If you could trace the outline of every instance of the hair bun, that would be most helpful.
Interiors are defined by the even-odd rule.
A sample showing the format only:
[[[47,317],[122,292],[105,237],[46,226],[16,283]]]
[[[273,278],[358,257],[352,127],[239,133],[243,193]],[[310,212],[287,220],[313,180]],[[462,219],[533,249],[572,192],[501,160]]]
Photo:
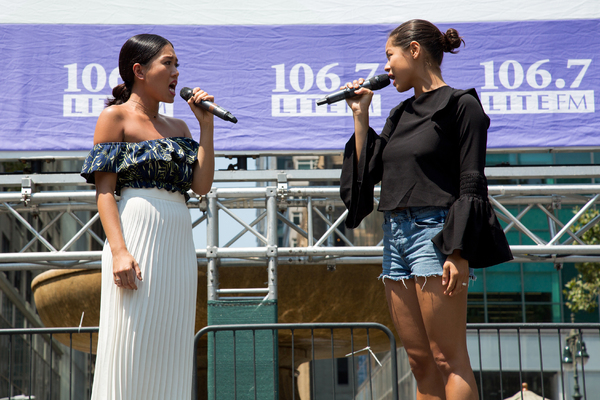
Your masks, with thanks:
[[[446,31],[446,33],[442,35],[442,42],[443,52],[456,53],[455,49],[459,48],[461,44],[464,44],[464,40],[459,35],[457,30],[451,28]]]
[[[114,87],[112,91],[113,99],[107,99],[106,106],[116,105],[125,103],[129,98],[131,94],[131,91],[124,82]]]

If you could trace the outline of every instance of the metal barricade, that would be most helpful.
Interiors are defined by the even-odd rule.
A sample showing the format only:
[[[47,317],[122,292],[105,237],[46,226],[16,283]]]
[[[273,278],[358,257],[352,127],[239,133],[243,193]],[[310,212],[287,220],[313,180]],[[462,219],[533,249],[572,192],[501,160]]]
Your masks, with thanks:
[[[73,335],[81,335],[88,334],[90,338],[90,344],[88,356],[86,383],[91,387],[92,377],[92,335],[98,333],[98,327],[82,327],[80,328],[32,328],[10,329],[0,329],[0,362],[6,365],[6,376],[0,376],[0,380],[6,380],[8,394],[5,398],[10,399],[14,397],[32,399],[66,399],[73,400]],[[60,389],[56,383],[55,371],[53,366],[56,343],[54,339],[55,335],[68,335],[70,345],[68,354],[69,360],[68,395],[60,395]],[[36,356],[33,344],[33,338],[38,335],[43,337],[50,349],[46,362],[49,364],[49,376],[45,376],[45,371],[39,371],[39,363],[34,363]],[[19,376],[27,378],[28,383],[26,389],[27,394],[21,393],[14,393],[15,385],[15,368],[19,368]],[[27,348],[28,357],[25,362],[19,364],[15,358],[16,348]],[[86,396],[89,398],[91,391]],[[5,396],[0,392],[0,397]],[[77,396],[78,400],[83,397]]]
[[[211,399],[217,399],[217,383],[218,379],[217,362],[220,353],[217,344],[218,333],[230,332],[232,339],[231,343],[233,356],[231,368],[233,376],[232,398],[237,399],[239,390],[238,385],[238,353],[236,335],[242,332],[250,332],[255,339],[257,332],[270,331],[272,336],[273,350],[274,355],[271,367],[275,383],[281,366],[277,363],[276,348],[281,341],[280,335],[289,330],[289,336],[286,341],[286,345],[291,345],[291,354],[290,367],[294,373],[296,369],[295,351],[296,341],[299,331],[309,332],[310,341],[310,359],[315,360],[315,330],[328,330],[330,338],[331,370],[333,375],[335,368],[335,345],[334,332],[349,331],[350,341],[347,351],[347,356],[351,358],[351,364],[354,368],[356,364],[355,355],[357,351],[366,350],[370,351],[371,331],[381,331],[388,337],[390,354],[392,359],[390,372],[393,382],[397,382],[396,341],[393,334],[386,326],[375,323],[312,323],[282,324],[268,324],[216,325],[203,328],[195,337],[194,354],[194,367],[193,371],[197,372],[197,351],[200,340],[206,335],[208,347],[212,343],[213,349],[211,359],[207,359],[209,370],[212,366],[213,372],[207,382],[207,389],[212,395]],[[252,379],[250,391],[254,391],[254,395],[246,398],[271,398],[277,400],[279,387],[275,387],[272,394],[268,397],[259,397],[257,393],[257,367],[256,362],[252,362]],[[355,349],[355,333],[360,330],[366,331],[366,347],[362,349]],[[198,383],[197,374],[195,374],[192,399],[198,399]],[[296,400],[296,380],[291,378],[291,399]],[[398,399],[397,385],[392,385],[392,399]],[[253,341],[251,352],[253,359],[256,359],[255,346]],[[331,398],[336,399],[335,386],[333,381]],[[356,384],[352,381],[352,399],[356,396],[355,390]],[[312,389],[311,398],[316,399],[315,385],[311,385]],[[371,378],[371,364],[367,362],[369,379]],[[310,378],[314,381],[314,368]],[[242,373],[248,373],[247,369]]]
[[[504,375],[510,372],[518,372],[520,389],[525,382],[524,373],[539,375],[538,385],[542,398],[550,397],[543,383],[545,373],[555,374],[557,378],[555,395],[560,394],[562,399],[593,400],[598,399],[600,386],[596,384],[596,390],[588,390],[589,381],[586,380],[586,362],[590,359],[594,358],[592,376],[600,376],[600,368],[597,367],[600,356],[600,323],[479,323],[481,324],[467,324],[468,334],[476,348],[470,348],[472,364],[479,386],[481,399],[502,399],[514,393],[506,393]],[[498,397],[484,391],[484,373],[486,369],[489,375],[497,375]],[[584,339],[588,340],[588,344],[594,349],[587,352]],[[573,378],[572,389],[570,379]]]
[[[469,353],[482,400],[508,399],[524,383],[535,383],[538,395],[548,398],[595,400],[597,396],[600,371],[600,323],[507,323],[497,324],[467,324]],[[72,328],[0,329],[0,379],[6,386],[24,388],[23,393],[0,393],[0,397],[13,398],[23,394],[25,399],[64,400],[89,399],[90,393],[73,395],[73,387],[77,384],[92,388],[92,335],[98,332],[98,327]],[[251,337],[260,337],[260,332],[268,333],[275,348],[283,341],[292,348],[308,343],[308,354],[311,361],[320,357],[315,351],[319,344],[329,344],[329,357],[323,362],[332,371],[336,368],[335,361],[341,350],[348,355],[353,369],[356,365],[355,352],[366,349],[361,341],[366,337],[367,348],[375,335],[388,336],[390,353],[382,359],[383,368],[368,361],[367,379],[362,386],[367,394],[362,397],[353,381],[351,398],[383,399],[390,395],[376,387],[378,374],[391,374],[390,382],[399,382],[397,367],[406,361],[403,348],[395,351],[396,343],[392,332],[383,325],[372,323],[316,323],[304,324],[215,325],[204,328],[195,336],[193,400],[198,398],[197,349],[202,340],[213,341],[214,351],[208,363],[216,363],[228,352],[235,358],[245,350],[256,355],[258,351],[252,344],[247,350],[241,348],[235,339],[225,348],[220,347],[219,336],[226,333],[234,339],[247,334]],[[51,376],[58,371],[40,370],[32,344],[35,336],[42,337],[47,345],[54,348],[57,335],[65,335],[71,346],[61,354],[70,367],[62,372],[65,389],[61,390]],[[89,351],[83,353],[88,359],[86,377],[75,378],[73,371],[73,335],[89,335]],[[245,373],[253,377],[257,375],[256,366],[243,372],[235,362],[232,369],[233,382],[237,382],[237,375]],[[286,359],[293,372],[297,363],[295,352],[291,350]],[[398,400],[398,384],[384,387],[393,397]],[[281,364],[276,363],[274,356],[269,374],[275,377]],[[297,400],[295,382],[292,378],[290,398]],[[336,398],[334,381],[330,391],[322,398]],[[249,396],[262,399],[277,398],[278,394],[275,389],[270,396]],[[554,386],[549,391],[544,384],[550,374]],[[312,385],[310,398],[318,400],[317,387]],[[349,338],[349,345],[339,343],[339,335]],[[35,393],[36,378],[45,384]],[[214,386],[220,377],[213,373],[210,384]],[[247,398],[237,389],[233,398]],[[48,363],[52,366],[54,353],[50,350]],[[16,365],[15,356],[19,351],[23,354]],[[311,380],[315,379],[315,370],[311,369]],[[323,332],[328,332],[329,338],[324,339]],[[403,393],[403,398],[414,398]],[[213,400],[218,391],[213,390]],[[14,382],[20,380],[25,386]],[[355,341],[355,335],[362,338]],[[66,394],[66,381],[69,388]]]

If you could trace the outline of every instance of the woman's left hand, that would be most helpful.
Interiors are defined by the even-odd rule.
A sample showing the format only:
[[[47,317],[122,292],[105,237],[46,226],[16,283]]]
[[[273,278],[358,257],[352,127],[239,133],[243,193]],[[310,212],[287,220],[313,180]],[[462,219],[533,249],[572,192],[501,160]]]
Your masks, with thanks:
[[[448,256],[443,266],[442,285],[446,287],[444,294],[451,296],[453,296],[463,291],[468,289],[469,277],[469,262],[460,255],[460,250],[455,250],[452,254]]]
[[[214,96],[210,95],[200,88],[197,87],[193,89],[193,95],[188,99],[188,103],[191,109],[199,122],[201,126],[208,123],[212,124],[214,121],[214,115],[207,110],[206,110],[199,105],[203,100],[207,101],[214,102]]]

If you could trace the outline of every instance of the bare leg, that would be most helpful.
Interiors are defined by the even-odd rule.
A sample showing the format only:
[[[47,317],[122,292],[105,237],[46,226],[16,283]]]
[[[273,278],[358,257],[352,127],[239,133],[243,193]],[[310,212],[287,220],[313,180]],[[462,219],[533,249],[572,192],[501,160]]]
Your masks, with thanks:
[[[453,296],[445,295],[441,277],[428,277],[425,286],[425,278],[418,278],[416,287],[416,291],[425,328],[433,356],[445,383],[446,400],[479,400],[478,392],[475,378],[471,367],[467,349],[466,334],[467,290],[463,290]]]
[[[391,316],[399,336],[408,355],[412,371],[417,383],[417,400],[446,400],[443,378],[433,356],[421,312],[418,290],[413,279],[407,279],[402,282],[385,279],[386,294]]]

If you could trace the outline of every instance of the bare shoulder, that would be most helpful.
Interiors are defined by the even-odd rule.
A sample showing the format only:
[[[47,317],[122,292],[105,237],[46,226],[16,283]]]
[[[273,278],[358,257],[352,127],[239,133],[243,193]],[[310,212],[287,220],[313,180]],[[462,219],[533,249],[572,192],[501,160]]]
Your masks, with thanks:
[[[172,127],[173,131],[173,136],[182,136],[192,138],[192,136],[188,126],[187,126],[186,122],[180,119],[168,116],[162,115],[167,120],[168,124]]]
[[[104,109],[98,118],[94,134],[94,144],[110,142],[120,142],[124,140],[124,124],[127,117],[127,111],[120,105],[114,105]]]

